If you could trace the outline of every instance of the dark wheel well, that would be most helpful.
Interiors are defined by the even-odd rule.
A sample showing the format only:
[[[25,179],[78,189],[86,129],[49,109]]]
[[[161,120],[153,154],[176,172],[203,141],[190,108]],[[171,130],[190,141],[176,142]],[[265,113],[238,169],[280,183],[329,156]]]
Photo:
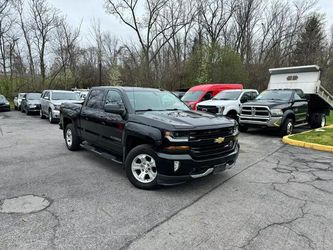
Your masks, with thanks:
[[[295,121],[295,115],[291,113],[289,114],[285,117],[284,121],[289,118],[293,120],[294,123]]]
[[[145,144],[149,144],[149,145],[153,146],[153,144],[152,140],[140,138],[141,137],[132,136],[128,136],[126,140],[126,147],[125,158],[129,152],[134,148],[137,146]]]
[[[237,112],[234,110],[230,110],[227,114],[227,116],[237,116]]]

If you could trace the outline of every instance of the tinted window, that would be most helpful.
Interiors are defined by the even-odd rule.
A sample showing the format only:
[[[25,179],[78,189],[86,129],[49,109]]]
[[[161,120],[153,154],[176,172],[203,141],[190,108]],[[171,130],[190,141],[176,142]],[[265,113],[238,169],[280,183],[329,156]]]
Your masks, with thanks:
[[[243,101],[247,101],[252,99],[251,93],[247,92],[248,93],[244,93],[241,99]]]
[[[45,99],[49,99],[49,92],[47,92],[49,91],[45,92],[43,98]]]
[[[102,109],[103,107],[104,91],[102,90],[92,90],[89,95],[89,99],[87,101],[86,106],[90,108],[97,109]]]
[[[117,91],[112,90],[110,91],[109,91],[106,97],[105,105],[106,104],[123,104],[122,99],[120,95]]]
[[[251,92],[251,98],[252,100],[256,98],[258,96],[257,92]]]
[[[215,100],[237,100],[239,96],[241,93],[241,91],[222,91],[213,98]]]

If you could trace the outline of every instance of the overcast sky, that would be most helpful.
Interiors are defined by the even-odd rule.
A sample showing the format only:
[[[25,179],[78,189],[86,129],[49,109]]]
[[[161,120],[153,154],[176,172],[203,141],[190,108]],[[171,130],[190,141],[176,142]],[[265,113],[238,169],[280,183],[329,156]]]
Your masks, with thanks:
[[[93,20],[100,20],[101,24],[103,30],[108,30],[115,36],[121,40],[127,40],[133,36],[131,30],[121,23],[118,19],[111,15],[105,12],[104,4],[104,0],[82,0],[78,1],[72,0],[49,0],[49,2],[64,13],[67,17],[67,20],[74,26],[78,26],[82,21],[81,31],[82,37],[82,43],[86,44],[89,42],[87,38],[90,34],[91,24]],[[318,10],[326,15],[327,27],[327,31],[333,24],[333,0],[319,0]]]

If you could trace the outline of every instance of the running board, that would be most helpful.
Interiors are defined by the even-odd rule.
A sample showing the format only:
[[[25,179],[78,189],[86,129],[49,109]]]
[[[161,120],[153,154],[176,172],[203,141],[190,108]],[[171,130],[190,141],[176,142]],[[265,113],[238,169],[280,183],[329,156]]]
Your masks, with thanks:
[[[300,124],[294,125],[295,128],[303,126],[308,125],[308,123],[304,123]]]
[[[80,146],[85,149],[91,152],[95,153],[108,160],[110,160],[118,164],[123,164],[123,163],[120,159],[113,155],[100,149],[95,147],[91,145],[86,143],[82,143]]]

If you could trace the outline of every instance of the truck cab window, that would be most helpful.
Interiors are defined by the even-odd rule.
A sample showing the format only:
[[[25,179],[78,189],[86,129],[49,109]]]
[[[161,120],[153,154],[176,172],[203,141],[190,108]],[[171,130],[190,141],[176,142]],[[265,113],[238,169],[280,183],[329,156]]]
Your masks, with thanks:
[[[120,95],[117,91],[112,90],[110,91],[109,91],[106,97],[105,105],[106,104],[119,104],[123,105],[123,103],[122,99]]]
[[[89,98],[86,104],[87,107],[94,109],[102,109],[103,105],[103,96],[104,98],[103,91],[101,90],[92,90],[89,96]]]
[[[212,97],[212,92],[207,92],[202,99],[203,101],[208,100],[210,100]]]

